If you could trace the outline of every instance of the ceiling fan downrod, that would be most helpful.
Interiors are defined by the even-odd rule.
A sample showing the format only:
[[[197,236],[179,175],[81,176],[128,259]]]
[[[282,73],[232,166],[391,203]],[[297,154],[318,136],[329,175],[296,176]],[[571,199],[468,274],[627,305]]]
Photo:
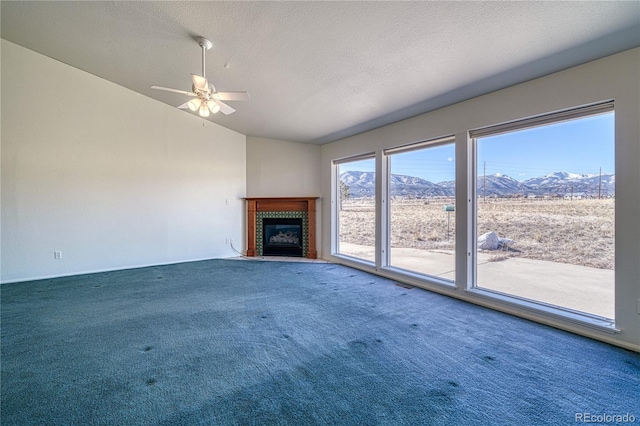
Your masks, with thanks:
[[[211,49],[213,45],[212,42],[207,39],[203,37],[197,37],[196,39],[198,43],[202,49],[202,77],[206,79],[205,66],[206,50],[207,50]]]

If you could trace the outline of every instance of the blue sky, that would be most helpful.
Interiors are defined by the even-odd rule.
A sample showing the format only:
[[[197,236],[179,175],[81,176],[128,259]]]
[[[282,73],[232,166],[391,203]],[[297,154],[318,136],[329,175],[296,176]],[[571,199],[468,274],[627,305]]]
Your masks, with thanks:
[[[580,119],[479,139],[478,144],[478,174],[482,175],[485,162],[487,175],[500,172],[518,180],[523,180],[559,171],[583,174],[598,174],[601,166],[603,174],[614,173],[614,113],[607,113]],[[391,169],[393,174],[401,174],[420,177],[431,182],[454,180],[454,148],[452,144],[418,151],[392,155],[391,160]],[[373,159],[340,165],[340,170],[374,171],[374,161]]]

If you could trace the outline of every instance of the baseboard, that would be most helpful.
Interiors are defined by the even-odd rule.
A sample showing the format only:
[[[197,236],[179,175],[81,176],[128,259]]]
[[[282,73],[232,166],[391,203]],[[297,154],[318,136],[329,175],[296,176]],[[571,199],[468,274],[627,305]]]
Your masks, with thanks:
[[[41,280],[67,277],[91,274],[126,270],[160,266],[194,262],[218,259],[227,259],[227,257],[211,257],[207,258],[203,258],[180,260],[166,262],[146,264],[109,268],[92,270],[80,271],[71,273],[40,276],[10,280],[0,281],[0,285]]]

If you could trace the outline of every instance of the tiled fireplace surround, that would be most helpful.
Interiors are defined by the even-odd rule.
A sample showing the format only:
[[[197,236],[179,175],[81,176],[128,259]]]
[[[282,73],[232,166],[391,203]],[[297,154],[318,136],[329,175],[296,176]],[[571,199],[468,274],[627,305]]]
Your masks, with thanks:
[[[316,238],[316,213],[315,200],[319,197],[282,197],[280,198],[245,198],[247,205],[247,234],[248,238],[247,253],[247,257],[262,256],[263,243],[262,238],[263,219],[268,218],[302,218],[303,248],[302,256],[311,259],[317,259]]]

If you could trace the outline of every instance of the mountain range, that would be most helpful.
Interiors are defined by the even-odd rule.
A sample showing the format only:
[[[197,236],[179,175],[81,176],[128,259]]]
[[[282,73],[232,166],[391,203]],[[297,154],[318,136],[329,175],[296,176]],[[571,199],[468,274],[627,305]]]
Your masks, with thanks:
[[[484,176],[479,176],[477,180],[477,195],[490,197],[541,196],[566,196],[597,197],[599,192],[602,197],[610,197],[615,195],[615,174],[579,174],[564,172],[554,172],[543,176],[519,181],[505,174],[500,173]],[[413,198],[422,198],[438,196],[455,196],[455,181],[447,181],[435,183],[413,176],[391,174],[390,187],[391,196],[403,196]],[[375,174],[371,172],[348,171],[340,174],[340,180],[349,187],[349,196],[355,198],[366,197],[373,197],[375,193]]]

